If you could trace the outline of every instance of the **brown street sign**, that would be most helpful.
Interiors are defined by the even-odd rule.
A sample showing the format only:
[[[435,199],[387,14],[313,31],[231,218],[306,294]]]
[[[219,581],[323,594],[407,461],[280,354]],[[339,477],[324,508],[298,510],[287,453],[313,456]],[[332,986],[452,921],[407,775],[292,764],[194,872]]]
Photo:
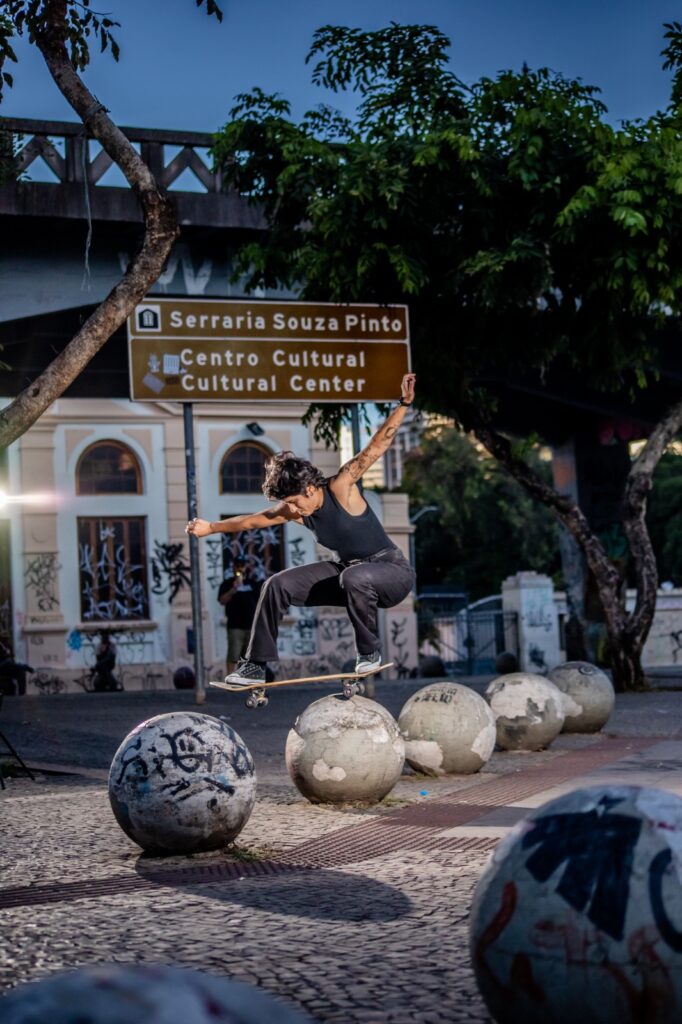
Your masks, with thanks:
[[[402,375],[410,370],[408,310],[406,306],[346,305],[248,300],[170,299],[153,297],[138,306],[128,321],[129,364],[132,400],[206,401],[269,400],[309,402],[351,402],[386,401],[395,399]]]

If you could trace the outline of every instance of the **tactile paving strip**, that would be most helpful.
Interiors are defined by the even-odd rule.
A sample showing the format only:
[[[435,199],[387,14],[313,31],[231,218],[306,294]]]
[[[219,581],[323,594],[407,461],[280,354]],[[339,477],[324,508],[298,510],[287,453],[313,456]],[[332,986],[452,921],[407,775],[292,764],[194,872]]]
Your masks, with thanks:
[[[280,860],[285,863],[304,863],[321,867],[335,867],[360,862],[402,850],[417,849],[441,849],[448,837],[438,837],[435,833],[474,822],[495,808],[515,803],[583,775],[598,768],[639,752],[659,742],[661,738],[614,738],[602,737],[591,746],[557,755],[549,764],[535,766],[462,788],[452,793],[398,810],[367,823],[347,827],[317,839],[306,842],[282,855]],[[424,845],[429,834],[428,847]]]
[[[501,776],[445,794],[438,798],[390,812],[378,819],[341,829],[315,840],[308,841],[282,855],[276,860],[214,863],[183,868],[43,885],[0,888],[0,909],[53,903],[125,893],[152,892],[161,887],[174,888],[180,886],[286,874],[318,869],[339,867],[402,851],[445,851],[454,854],[488,854],[498,842],[498,837],[444,836],[443,832],[459,825],[470,824],[495,808],[514,803],[641,751],[660,742],[660,737],[642,738],[602,738],[589,747],[558,755],[549,764],[536,766]]]
[[[161,887],[172,888],[188,885],[233,881],[244,878],[285,875],[319,869],[318,865],[298,863],[294,864],[272,861],[223,862],[200,866],[71,882],[6,888],[0,890],[0,910],[33,905],[69,902],[75,899],[154,891]],[[498,840],[474,837],[451,837],[439,841],[438,848],[457,853],[489,853]],[[430,836],[422,831],[415,837],[411,849],[431,849]]]
[[[105,878],[51,884],[16,887],[0,889],[0,909],[23,906],[69,901],[74,899],[159,890],[159,886],[173,888],[184,885],[210,883],[243,878],[289,874],[305,870],[307,866],[299,864],[285,864],[274,861],[248,861],[244,862],[224,862],[194,867],[137,874],[122,875]]]

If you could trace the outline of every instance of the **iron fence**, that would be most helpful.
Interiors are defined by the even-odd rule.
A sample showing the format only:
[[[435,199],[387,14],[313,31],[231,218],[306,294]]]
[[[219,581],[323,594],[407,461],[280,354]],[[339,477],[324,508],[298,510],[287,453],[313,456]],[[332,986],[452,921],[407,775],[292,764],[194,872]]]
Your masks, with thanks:
[[[495,660],[503,651],[518,652],[518,626],[516,614],[499,610],[480,611],[464,609],[456,613],[444,615],[425,610],[419,612],[419,632],[422,639],[421,654],[439,656],[443,662],[447,672],[454,675],[461,674],[471,675],[491,673],[495,671]]]

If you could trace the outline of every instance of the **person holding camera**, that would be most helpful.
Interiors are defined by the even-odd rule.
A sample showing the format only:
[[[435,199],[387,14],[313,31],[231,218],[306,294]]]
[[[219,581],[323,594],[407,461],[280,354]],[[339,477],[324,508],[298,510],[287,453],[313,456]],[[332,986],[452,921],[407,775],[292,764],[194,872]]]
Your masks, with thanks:
[[[260,586],[253,576],[253,572],[244,558],[237,557],[233,560],[231,574],[227,576],[219,588],[218,600],[225,609],[227,624],[227,675],[236,669],[238,663],[245,655],[256,610]]]

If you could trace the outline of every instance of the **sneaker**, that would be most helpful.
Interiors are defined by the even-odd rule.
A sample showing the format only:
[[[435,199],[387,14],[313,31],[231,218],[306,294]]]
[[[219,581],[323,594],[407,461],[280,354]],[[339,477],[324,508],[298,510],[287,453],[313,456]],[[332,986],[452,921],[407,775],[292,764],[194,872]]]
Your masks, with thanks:
[[[355,673],[359,675],[370,672],[381,664],[381,652],[377,651],[370,654],[358,654],[355,667]]]
[[[225,683],[247,686],[260,683],[265,683],[266,679],[266,667],[265,663],[251,661],[244,659],[240,659],[237,670],[231,673],[225,677]]]

